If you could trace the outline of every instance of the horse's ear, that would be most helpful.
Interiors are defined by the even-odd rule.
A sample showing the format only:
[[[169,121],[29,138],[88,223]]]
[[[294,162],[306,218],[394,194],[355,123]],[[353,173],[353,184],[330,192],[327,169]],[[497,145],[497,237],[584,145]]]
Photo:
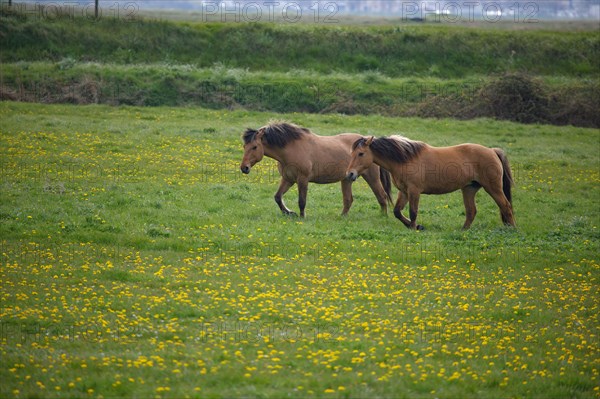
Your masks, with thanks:
[[[264,128],[260,128],[256,134],[255,139],[259,141],[262,140],[262,136],[263,137],[265,132]]]
[[[370,146],[373,141],[374,137],[375,136],[370,136],[365,142],[366,147],[367,146]]]

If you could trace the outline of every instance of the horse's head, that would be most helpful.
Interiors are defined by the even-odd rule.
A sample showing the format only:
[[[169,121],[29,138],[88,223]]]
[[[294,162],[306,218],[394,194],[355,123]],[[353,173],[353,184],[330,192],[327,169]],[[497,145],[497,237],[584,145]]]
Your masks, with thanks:
[[[258,131],[251,129],[247,129],[243,135],[244,147],[244,155],[239,169],[245,174],[249,173],[252,166],[261,161],[264,155],[264,149],[262,141],[264,133],[264,129],[259,129]]]
[[[359,139],[353,144],[350,163],[346,172],[346,176],[349,180],[354,181],[360,176],[362,172],[371,166],[373,162],[373,156],[370,147],[374,137],[372,136],[368,138],[363,137]]]

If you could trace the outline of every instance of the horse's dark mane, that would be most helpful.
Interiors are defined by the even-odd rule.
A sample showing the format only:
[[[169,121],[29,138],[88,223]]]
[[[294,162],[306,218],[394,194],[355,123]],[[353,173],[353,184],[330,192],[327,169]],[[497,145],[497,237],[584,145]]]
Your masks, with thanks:
[[[253,141],[258,131],[250,128],[247,128],[243,134],[242,137],[244,144],[248,144],[252,141]]]
[[[387,137],[375,138],[370,145],[371,150],[377,155],[383,158],[395,161],[401,163],[406,162],[417,156],[425,146],[425,143],[418,141],[414,141],[401,136],[395,136],[395,138]],[[352,146],[353,150],[360,146],[365,145],[367,138],[364,137],[357,140]]]
[[[306,128],[298,126],[294,124],[285,122],[272,122],[260,129],[264,129],[264,137],[268,145],[281,148],[285,147],[290,142],[300,139],[305,134],[311,134],[310,130]],[[242,137],[245,144],[247,144],[254,140],[258,130],[247,128]]]

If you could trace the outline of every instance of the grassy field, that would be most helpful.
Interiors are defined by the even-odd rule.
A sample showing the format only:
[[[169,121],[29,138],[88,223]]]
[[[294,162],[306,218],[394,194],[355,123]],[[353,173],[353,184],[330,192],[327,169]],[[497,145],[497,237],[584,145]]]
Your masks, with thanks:
[[[376,397],[597,398],[600,394],[599,246],[600,140],[597,129],[520,124],[482,119],[465,121],[332,115],[282,114],[190,108],[47,105],[0,102],[1,224],[0,397],[26,397]],[[246,177],[238,169],[242,154],[240,135],[246,127],[259,127],[273,117],[287,119],[325,135],[348,131],[378,135],[399,133],[437,145],[473,142],[504,148],[511,162],[516,183],[513,196],[518,230],[503,227],[494,202],[483,192],[478,195],[479,212],[471,230],[461,231],[464,211],[460,194],[421,197],[420,222],[428,229],[421,232],[408,231],[392,215],[381,217],[376,200],[362,179],[353,185],[355,202],[348,216],[343,218],[339,185],[309,186],[307,219],[283,217],[272,199],[278,182],[275,162],[266,159]],[[297,208],[294,188],[287,196],[288,207]]]
[[[137,18],[78,18],[60,14],[22,13],[3,7],[0,11],[0,101],[0,110],[0,397],[28,398],[195,397],[279,397],[600,398],[600,232],[600,120],[598,114],[600,37],[595,23],[484,24],[418,24],[397,20],[353,18],[335,23],[201,23],[194,13],[142,14]],[[461,194],[422,197],[418,220],[427,230],[411,232],[390,214],[382,217],[374,197],[362,179],[353,185],[355,202],[348,216],[343,218],[340,185],[309,186],[307,218],[282,217],[273,199],[279,179],[275,162],[267,158],[246,176],[238,170],[242,155],[240,135],[248,127],[258,128],[274,117],[289,120],[325,136],[350,131],[379,136],[400,133],[438,146],[472,142],[505,149],[516,180],[513,197],[518,229],[503,227],[494,201],[482,191],[478,196],[478,214],[471,231],[461,231],[464,213]],[[286,196],[287,205],[297,211],[295,187]],[[419,119],[410,116],[470,119]],[[533,123],[525,125],[491,118]]]

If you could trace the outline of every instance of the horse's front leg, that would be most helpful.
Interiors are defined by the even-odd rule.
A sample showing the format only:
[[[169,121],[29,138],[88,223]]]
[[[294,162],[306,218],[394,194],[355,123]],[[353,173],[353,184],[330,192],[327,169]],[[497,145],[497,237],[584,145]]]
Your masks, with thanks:
[[[409,209],[410,223],[409,228],[419,230],[424,230],[424,227],[421,225],[416,225],[416,221],[418,213],[420,194],[419,192],[414,192],[409,192],[408,198],[409,204]]]
[[[365,180],[375,195],[380,205],[381,210],[382,214],[387,215],[387,205],[388,195],[385,188],[382,180],[382,176],[387,173],[389,177],[389,172],[383,170],[378,167],[374,164],[373,166],[369,168],[361,175]]]
[[[275,201],[283,213],[287,215],[295,215],[295,213],[288,208],[286,206],[283,200],[283,196],[294,184],[293,182],[289,182],[283,177],[280,182],[279,188],[274,197]]]
[[[343,179],[341,183],[342,188],[343,202],[343,207],[342,216],[348,215],[347,214],[353,202],[352,187],[352,183],[351,181],[347,179]]]
[[[301,217],[305,217],[305,210],[306,202],[308,187],[308,178],[300,177],[297,181],[299,194],[298,203],[300,211],[300,215]]]

